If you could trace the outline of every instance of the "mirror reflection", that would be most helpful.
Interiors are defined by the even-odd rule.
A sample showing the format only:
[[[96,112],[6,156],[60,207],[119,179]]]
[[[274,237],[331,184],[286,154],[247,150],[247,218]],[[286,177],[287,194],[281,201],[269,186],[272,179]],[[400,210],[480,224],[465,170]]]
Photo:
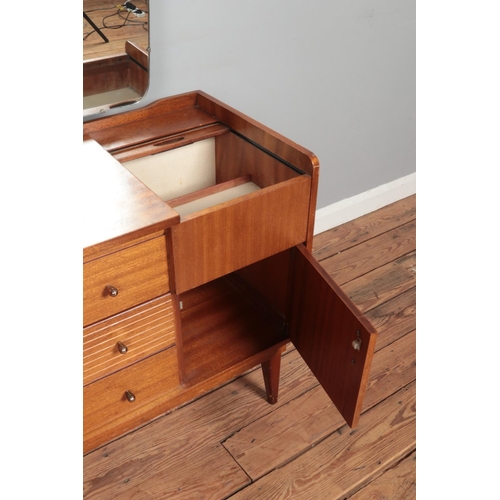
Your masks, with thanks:
[[[118,5],[104,0],[83,0],[83,116],[101,113],[109,109],[138,102],[144,95],[149,85],[149,15],[148,0],[135,0]]]

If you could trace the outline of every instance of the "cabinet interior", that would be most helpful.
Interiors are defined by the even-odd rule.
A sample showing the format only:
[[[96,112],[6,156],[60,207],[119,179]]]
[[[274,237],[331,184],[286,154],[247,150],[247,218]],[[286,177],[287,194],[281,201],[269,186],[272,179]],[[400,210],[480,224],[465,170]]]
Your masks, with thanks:
[[[258,355],[263,351],[285,344],[288,340],[285,310],[286,306],[289,257],[289,250],[281,254],[207,283],[179,295],[181,307],[180,314],[182,349],[179,350],[181,375],[184,384],[193,385]],[[274,282],[271,290],[267,286],[268,282]],[[274,266],[275,272],[269,272]]]
[[[182,221],[188,219],[190,215],[250,194],[265,188],[299,176],[300,172],[295,171],[277,159],[232,132],[228,132],[214,137],[210,137],[185,145],[168,149],[158,153],[150,154],[129,160],[121,161],[122,165],[179,213]]]
[[[284,344],[288,341],[287,327],[285,319],[288,300],[288,277],[290,266],[290,249],[202,283],[195,277],[196,286],[182,286],[179,281],[185,261],[190,269],[199,259],[188,258],[182,253],[174,257],[180,309],[180,332],[178,339],[179,366],[183,383],[188,386],[195,385],[256,356],[262,356],[262,352]],[[120,163],[181,215],[181,222],[195,218],[203,211],[222,204],[227,204],[257,192],[300,177],[302,172],[292,169],[284,162],[230,130],[212,137],[205,137],[186,145],[176,146],[176,141],[159,140],[163,151],[151,155],[154,145],[144,150],[147,154],[129,159],[121,158]],[[183,238],[176,235],[176,245]],[[202,260],[207,260],[207,253],[202,253]],[[198,241],[195,233],[192,241]],[[304,192],[308,195],[308,185]]]

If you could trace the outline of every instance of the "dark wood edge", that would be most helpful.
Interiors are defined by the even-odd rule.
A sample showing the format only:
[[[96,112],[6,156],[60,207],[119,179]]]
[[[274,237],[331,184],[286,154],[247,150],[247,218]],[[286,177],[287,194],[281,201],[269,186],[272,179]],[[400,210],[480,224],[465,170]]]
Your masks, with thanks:
[[[313,242],[316,210],[317,199],[317,195],[319,182],[319,167],[313,169],[313,172],[311,176],[311,185],[309,205],[309,210],[307,232],[306,240],[304,243],[307,250],[312,253]]]

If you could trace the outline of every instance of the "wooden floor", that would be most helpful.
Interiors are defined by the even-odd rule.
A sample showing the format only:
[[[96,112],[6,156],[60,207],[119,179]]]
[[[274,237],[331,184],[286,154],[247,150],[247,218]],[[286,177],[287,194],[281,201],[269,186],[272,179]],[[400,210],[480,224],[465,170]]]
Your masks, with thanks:
[[[148,9],[148,0],[133,0],[133,5],[145,13],[145,17],[138,17],[127,11],[120,9],[116,6],[125,2],[112,3],[101,0],[83,0],[83,10],[109,40],[107,44],[87,21],[83,18],[83,60],[120,54],[125,52],[125,40],[135,41],[140,47],[147,49],[149,45],[148,22],[149,18]]]
[[[416,356],[415,352],[416,266],[416,197],[412,196],[358,219],[316,236],[314,242],[314,255],[372,322],[379,334],[362,416],[358,428],[351,431],[292,346],[283,355],[279,402],[271,406],[265,401],[261,371],[256,369],[208,394],[93,452],[84,457],[84,499],[210,499],[253,500],[294,499],[317,500],[350,499],[416,499]]]

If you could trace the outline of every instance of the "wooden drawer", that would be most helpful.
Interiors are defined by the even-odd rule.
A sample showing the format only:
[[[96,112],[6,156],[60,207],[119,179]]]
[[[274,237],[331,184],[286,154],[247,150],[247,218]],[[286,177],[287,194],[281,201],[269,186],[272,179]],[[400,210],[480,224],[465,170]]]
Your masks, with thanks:
[[[97,444],[105,442],[147,421],[154,416],[154,408],[164,403],[165,399],[180,392],[176,347],[174,346],[146,359],[84,387],[84,451],[88,451]],[[127,391],[134,395],[134,401],[130,402],[127,398]]]
[[[140,179],[180,215],[180,223],[168,229],[174,272],[174,281],[170,287],[177,293],[182,293],[306,241],[308,236],[312,182],[312,177],[234,133],[230,132],[168,151],[123,162],[124,166]]]
[[[177,225],[171,228],[172,248],[172,255],[175,271],[175,289],[177,293],[182,293],[289,248],[306,240],[310,183],[309,176],[301,176],[243,196],[239,199],[230,201],[194,214]]]
[[[84,264],[84,326],[113,315],[131,307],[167,293],[169,289],[166,246],[165,238],[161,236]],[[113,287],[118,292],[114,297],[108,287]]]
[[[105,320],[99,322],[85,328],[83,332],[84,368],[83,377],[84,385],[88,384],[168,347],[175,343],[175,332],[174,315],[171,295],[168,294]]]

